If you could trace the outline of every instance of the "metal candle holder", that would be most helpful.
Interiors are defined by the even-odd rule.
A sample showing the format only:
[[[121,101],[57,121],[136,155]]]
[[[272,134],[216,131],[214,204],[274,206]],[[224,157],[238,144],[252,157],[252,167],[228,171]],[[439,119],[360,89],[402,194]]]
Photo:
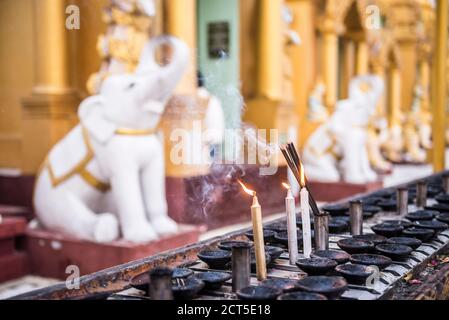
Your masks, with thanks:
[[[399,215],[404,216],[408,214],[408,189],[405,187],[401,187],[397,189],[397,215]]]
[[[315,244],[316,250],[328,250],[329,248],[329,214],[321,211],[319,214],[315,215],[314,218],[314,228],[315,232],[314,234]]]
[[[250,274],[251,270],[250,261],[250,253],[251,245],[248,243],[239,243],[232,246],[232,289],[234,293],[241,289],[249,286],[250,282]]]
[[[442,175],[443,183],[444,190],[446,194],[449,194],[449,173],[446,173]]]
[[[173,300],[172,283],[172,270],[169,268],[165,268],[161,267],[157,268],[151,270],[150,273],[149,292],[151,300]]]
[[[420,208],[424,208],[426,206],[427,202],[427,184],[425,181],[421,181],[417,183],[416,206]]]
[[[362,235],[363,233],[363,211],[362,202],[360,201],[352,201],[351,200],[349,209],[350,221],[350,229],[351,235]]]

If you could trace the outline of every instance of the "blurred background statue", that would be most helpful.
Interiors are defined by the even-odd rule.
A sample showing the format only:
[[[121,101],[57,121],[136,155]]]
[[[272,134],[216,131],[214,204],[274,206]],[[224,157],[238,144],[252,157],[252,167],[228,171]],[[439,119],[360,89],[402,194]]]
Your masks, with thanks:
[[[310,95],[308,99],[308,111],[307,116],[309,121],[319,123],[324,123],[329,117],[328,111],[324,104],[325,84],[320,80],[318,80]]]
[[[405,160],[408,161],[418,163],[425,163],[427,156],[427,149],[431,147],[431,136],[430,115],[423,110],[422,105],[424,93],[420,85],[416,85],[414,91],[414,96],[411,108],[411,112],[408,114],[404,125],[405,143]]]
[[[353,79],[350,84],[348,99],[338,101],[334,112],[327,121],[316,130],[306,142],[303,154],[303,158],[306,171],[310,180],[329,182],[337,182],[342,180],[349,183],[356,183],[360,184],[375,181],[377,176],[370,166],[367,151],[367,128],[370,118],[373,114],[384,87],[383,82],[379,77],[371,76],[360,76]]]
[[[89,97],[82,102],[78,111],[80,123],[52,148],[38,176],[35,188],[34,201],[37,217],[44,227],[76,237],[93,241],[106,242],[117,239],[121,234],[125,240],[136,242],[152,241],[162,235],[177,232],[177,224],[168,217],[165,193],[165,176],[163,143],[158,133],[158,125],[166,104],[172,93],[185,71],[189,60],[189,49],[184,42],[172,37],[157,37],[145,43],[136,72],[112,75],[103,81],[98,95]],[[163,44],[169,44],[173,51],[170,63],[161,67],[155,60],[156,50]]]

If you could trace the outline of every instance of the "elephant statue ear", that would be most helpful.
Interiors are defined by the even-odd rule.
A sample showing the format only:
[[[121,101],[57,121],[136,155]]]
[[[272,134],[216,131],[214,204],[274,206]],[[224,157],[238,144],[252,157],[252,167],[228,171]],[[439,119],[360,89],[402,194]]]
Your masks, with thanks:
[[[104,98],[98,95],[97,96],[93,96],[86,99],[80,104],[78,111],[78,115],[81,123],[84,128],[86,128],[91,136],[102,144],[107,142],[114,134],[117,128],[115,124],[105,118],[104,113],[106,107],[104,102]]]

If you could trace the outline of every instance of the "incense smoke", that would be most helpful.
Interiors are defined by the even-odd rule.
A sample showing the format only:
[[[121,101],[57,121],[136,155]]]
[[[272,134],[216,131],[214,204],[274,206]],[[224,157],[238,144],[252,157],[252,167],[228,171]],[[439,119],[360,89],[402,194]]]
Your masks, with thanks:
[[[191,203],[200,203],[201,207],[197,207],[195,214],[206,220],[216,204],[223,203],[226,193],[237,194],[241,191],[237,181],[239,179],[245,180],[246,168],[250,165],[262,164],[259,170],[260,176],[276,174],[277,168],[277,144],[268,142],[266,130],[259,130],[241,122],[241,118],[246,106],[238,86],[232,83],[222,83],[223,73],[222,65],[228,58],[223,54],[220,59],[209,65],[208,72],[202,74],[207,89],[221,101],[226,123],[225,140],[222,145],[216,145],[211,148],[212,161],[209,174],[201,177],[200,183],[191,183],[192,195]],[[270,133],[270,141],[277,141],[277,131],[275,130]]]

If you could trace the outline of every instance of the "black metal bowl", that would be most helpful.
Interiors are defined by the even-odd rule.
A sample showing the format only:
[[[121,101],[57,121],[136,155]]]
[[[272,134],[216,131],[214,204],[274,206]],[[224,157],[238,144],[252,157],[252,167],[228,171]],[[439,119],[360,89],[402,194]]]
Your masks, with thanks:
[[[347,288],[348,285],[346,280],[342,277],[338,276],[310,276],[299,280],[298,285],[300,289],[307,292],[311,292],[325,295],[328,299],[334,299],[340,297]]]
[[[379,254],[386,256],[394,260],[399,261],[397,260],[402,260],[408,257],[413,250],[412,248],[406,245],[396,244],[380,244],[375,247]]]
[[[298,291],[296,292],[292,292],[283,294],[278,297],[277,300],[327,300],[326,296],[325,296],[321,294],[309,292],[302,292]]]
[[[382,208],[378,206],[370,205],[363,204],[362,206],[364,214],[365,213],[370,213],[371,215],[379,212],[383,209]]]
[[[376,205],[380,207],[385,211],[395,211],[397,206],[397,201],[392,199],[385,199],[381,201]]]
[[[287,223],[285,222],[276,222],[269,224],[263,227],[265,228],[263,229],[272,230],[276,232],[286,231],[288,230]]]
[[[380,223],[382,224],[378,224],[371,227],[371,230],[377,234],[380,235],[387,237],[393,237],[401,235],[402,232],[404,228],[403,226],[390,224]]]
[[[335,260],[338,264],[342,264],[348,262],[350,258],[349,254],[343,251],[333,250],[318,250],[313,253],[312,256],[313,257],[325,258]]]
[[[343,233],[347,231],[349,227],[348,223],[341,219],[340,219],[333,218],[329,219],[329,225],[328,223],[329,232],[334,234],[338,234]]]
[[[273,246],[265,246],[265,252],[270,255],[271,259],[270,258],[271,262],[272,262],[279,258],[282,254],[283,252],[284,254],[284,249],[283,249],[279,247]]]
[[[349,211],[349,206],[346,204],[342,205],[328,205],[323,207],[322,210],[323,210],[329,213],[330,215],[334,216],[338,216],[343,215],[347,212]]]
[[[379,197],[384,199],[388,199],[392,197],[395,193],[395,191],[390,189],[384,189],[382,190],[376,191],[376,192],[371,195],[371,196],[375,197]]]
[[[440,213],[436,218],[437,220],[445,223],[449,223],[449,213]]]
[[[274,300],[281,294],[281,290],[266,286],[250,286],[241,289],[237,291],[237,295],[240,299],[245,300]]]
[[[386,220],[382,222],[382,224],[387,225],[401,226],[405,228],[410,227],[412,226],[412,222],[411,222],[407,220]]]
[[[274,236],[274,241],[278,242],[279,243],[288,247],[288,233],[287,231],[283,231],[281,232],[276,232]],[[302,244],[302,231],[298,230],[297,231],[297,240],[298,246],[299,248]]]
[[[384,199],[385,198],[380,197],[370,196],[359,199],[362,201],[363,206],[377,206],[378,203]]]
[[[240,240],[224,240],[226,241],[222,241],[218,244],[218,248],[222,250],[232,251],[232,248],[237,245],[246,244],[250,246],[251,247],[253,247],[254,244],[252,242]]]
[[[205,287],[205,283],[194,276],[193,277],[182,279],[179,278],[172,281],[172,289],[173,295],[175,299],[184,300],[191,299],[195,297],[198,293],[200,291]]]
[[[404,229],[402,233],[404,236],[416,238],[424,242],[425,242],[431,239],[434,235],[434,230],[421,228],[413,227],[409,227],[411,228]]]
[[[211,272],[204,272],[198,273],[194,276],[198,279],[204,282],[205,286],[204,285],[204,289],[211,290],[218,290],[223,284],[225,282],[232,278],[232,276],[230,273],[222,272],[215,272],[209,271]]]
[[[445,192],[444,191],[443,187],[439,184],[429,184],[427,190],[427,195],[432,198],[443,192]]]
[[[351,254],[358,253],[364,253],[373,251],[374,247],[374,246],[373,242],[360,239],[348,238],[346,239],[342,239],[337,242],[337,245],[343,250]]]
[[[437,203],[429,206],[425,206],[425,209],[429,210],[433,210],[446,213],[449,213],[449,204],[439,203]]]
[[[353,264],[372,265],[374,265],[382,269],[388,266],[392,263],[392,259],[388,257],[382,255],[376,254],[352,254],[350,260]]]
[[[434,198],[437,202],[445,204],[449,204],[449,194],[443,193],[441,193],[437,195]]]
[[[437,220],[432,220],[428,221],[418,221],[414,222],[413,226],[420,228],[434,230],[434,232],[439,232],[444,230],[448,228],[449,227],[448,224],[445,223]]]
[[[272,279],[268,279],[261,282],[261,286],[266,286],[279,290],[284,293],[295,291],[299,290],[298,284],[298,280],[285,278],[270,278]]]
[[[395,244],[404,245],[411,247],[413,249],[417,249],[422,243],[422,241],[418,239],[410,237],[394,237],[387,240],[387,243],[391,244]]]
[[[205,249],[207,250],[200,251],[198,254],[198,258],[204,262],[212,269],[217,269],[222,270],[228,268],[231,260],[231,256],[232,256],[231,252],[227,250],[223,250],[219,249],[215,250]]]
[[[338,265],[335,269],[338,273],[346,279],[349,283],[354,284],[364,284],[367,278],[376,271],[371,267],[366,265],[356,264],[341,264],[343,265]]]
[[[356,235],[352,237],[355,239],[359,239],[363,240],[370,241],[375,245],[385,243],[387,240],[387,238],[381,235],[375,234],[364,234],[362,235]]]
[[[411,221],[430,220],[432,220],[438,213],[438,211],[428,210],[419,210],[412,212],[409,213],[404,217]]]
[[[334,269],[337,265],[337,261],[327,258],[313,257],[311,258],[297,259],[296,264],[298,267],[309,275],[323,275]]]
[[[251,270],[252,272],[256,272],[257,270],[256,259],[256,255],[254,250],[251,250],[250,259]],[[268,265],[272,262],[271,257],[269,253],[265,252],[265,261],[266,265]]]
[[[263,232],[264,241],[265,243],[273,241],[275,236],[276,232],[272,230],[264,229]],[[252,241],[254,241],[253,231],[251,230],[246,232],[245,231],[245,236],[249,238]]]
[[[186,268],[174,268],[173,270],[172,277],[173,279],[180,278],[187,278],[193,275],[194,274],[193,270]]]

